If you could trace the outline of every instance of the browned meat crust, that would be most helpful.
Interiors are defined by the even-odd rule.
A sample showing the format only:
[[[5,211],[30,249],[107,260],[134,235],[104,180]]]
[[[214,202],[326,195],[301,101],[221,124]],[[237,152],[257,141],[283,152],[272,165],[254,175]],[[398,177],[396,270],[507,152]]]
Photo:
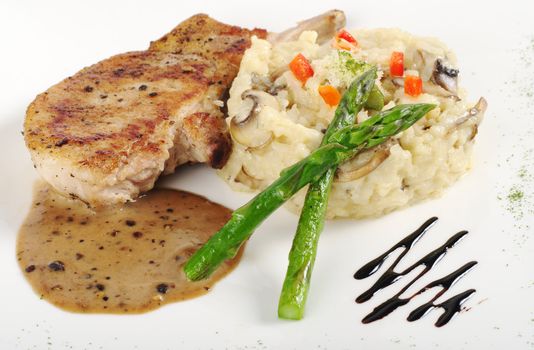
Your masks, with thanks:
[[[205,162],[215,168],[222,167],[230,154],[231,146],[221,110],[214,102],[222,97],[237,74],[241,58],[253,35],[263,38],[268,34],[263,30],[249,30],[223,24],[201,14],[192,17],[180,24],[169,33],[151,44],[148,50],[117,55],[84,69],[37,96],[28,108],[24,126],[26,142],[38,171],[59,192],[76,196],[92,204],[119,202],[133,199],[141,192],[151,189],[161,172],[173,172],[176,166],[188,162]]]

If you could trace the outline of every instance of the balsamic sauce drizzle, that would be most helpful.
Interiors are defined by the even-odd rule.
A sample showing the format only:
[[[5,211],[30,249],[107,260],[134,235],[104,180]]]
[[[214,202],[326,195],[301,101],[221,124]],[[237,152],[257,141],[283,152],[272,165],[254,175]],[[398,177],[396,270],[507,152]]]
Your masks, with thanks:
[[[476,289],[469,289],[435,305],[435,301],[447,291],[476,265],[477,261],[471,261],[446,276],[431,282],[410,296],[405,298],[400,297],[416,282],[433,268],[445,255],[448,250],[456,245],[468,232],[464,230],[457,233],[451,237],[442,245],[429,253],[401,272],[393,271],[408,252],[424,235],[434,224],[439,219],[433,216],[417,229],[385,252],[362,267],[354,274],[354,278],[359,280],[369,277],[379,270],[382,265],[395,250],[403,248],[402,252],[393,263],[371,287],[356,298],[356,303],[362,303],[371,299],[375,293],[391,285],[420,266],[424,266],[423,270],[413,279],[409,282],[395,295],[378,306],[370,313],[362,319],[363,324],[373,322],[386,316],[398,308],[408,303],[414,298],[430,289],[437,287],[442,288],[431,300],[418,307],[409,314],[407,320],[411,322],[419,319],[437,307],[445,310],[434,325],[440,327],[448,323],[454,315],[461,311],[462,304],[474,293]]]

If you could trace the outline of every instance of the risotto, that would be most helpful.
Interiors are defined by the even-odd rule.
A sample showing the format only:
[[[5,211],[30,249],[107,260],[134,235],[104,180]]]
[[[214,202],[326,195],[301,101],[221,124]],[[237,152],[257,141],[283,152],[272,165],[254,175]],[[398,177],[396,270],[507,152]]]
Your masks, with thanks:
[[[402,103],[432,103],[438,106],[413,126],[382,145],[362,153],[339,167],[329,199],[328,218],[341,217],[361,218],[381,215],[428,198],[439,196],[444,190],[470,169],[473,143],[486,107],[484,98],[474,105],[467,102],[465,91],[457,86],[458,71],[454,54],[439,40],[414,36],[396,29],[374,29],[345,32],[346,36],[323,45],[316,44],[317,33],[312,31],[305,32],[295,41],[272,44],[265,40],[254,38],[242,60],[239,73],[232,85],[228,102],[228,123],[234,144],[231,156],[225,167],[217,173],[236,191],[261,191],[276,179],[282,170],[305,157],[320,144],[325,130],[333,118],[338,98],[354,79],[369,64],[377,66],[379,74],[375,84],[380,100],[371,103],[358,114],[358,122],[364,120],[381,109],[386,109]],[[291,210],[297,213],[301,209],[306,189],[304,189],[285,204]],[[294,68],[295,56],[306,60],[309,75],[304,80]]]

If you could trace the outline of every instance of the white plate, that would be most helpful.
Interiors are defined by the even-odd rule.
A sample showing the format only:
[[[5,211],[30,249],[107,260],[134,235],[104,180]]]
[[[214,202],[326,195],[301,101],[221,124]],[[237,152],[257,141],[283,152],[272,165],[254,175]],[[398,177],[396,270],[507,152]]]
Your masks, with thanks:
[[[218,1],[193,2],[125,1],[10,1],[0,3],[0,31],[2,47],[0,70],[0,163],[3,167],[0,196],[0,349],[202,349],[217,348],[240,349],[411,349],[532,349],[534,345],[534,179],[534,97],[526,96],[534,87],[534,28],[531,2],[448,1],[439,3],[428,1],[358,1],[318,2],[274,1],[233,3]],[[84,315],[63,312],[35,296],[21,274],[15,259],[15,236],[30,204],[32,182],[37,178],[20,134],[25,108],[35,95],[82,67],[119,52],[141,49],[190,15],[201,11],[228,23],[279,30],[332,7],[345,10],[351,27],[396,26],[420,35],[438,36],[458,53],[463,83],[473,100],[482,94],[489,102],[489,109],[477,139],[474,169],[441,197],[375,220],[329,222],[322,237],[304,321],[296,322],[281,321],[276,318],[277,302],[297,218],[282,209],[272,216],[254,235],[237,270],[221,282],[207,296],[166,306],[156,311],[136,316]],[[359,320],[403,283],[379,294],[375,301],[357,305],[353,300],[377,278],[356,282],[352,273],[434,214],[441,220],[413,250],[404,265],[418,258],[462,228],[471,231],[418,286],[453,270],[472,258],[480,263],[447,294],[475,287],[478,291],[465,305],[470,308],[439,330],[432,325],[439,313],[434,312],[418,322],[409,323],[404,320],[411,308],[406,306],[385,319],[365,326]],[[165,184],[199,193],[235,209],[250,196],[231,192],[212,170],[199,166],[182,170],[164,180]],[[506,197],[513,185],[524,189],[526,198],[509,209]],[[508,209],[525,211],[523,219],[516,219]],[[527,167],[527,177],[518,177],[520,167]],[[428,295],[419,297],[414,305],[430,299]]]

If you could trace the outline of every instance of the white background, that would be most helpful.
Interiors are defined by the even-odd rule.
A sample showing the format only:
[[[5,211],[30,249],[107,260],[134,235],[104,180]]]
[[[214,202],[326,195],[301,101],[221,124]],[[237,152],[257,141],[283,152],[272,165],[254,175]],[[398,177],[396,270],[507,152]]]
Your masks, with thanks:
[[[532,1],[330,1],[246,1],[4,1],[0,3],[0,158],[2,173],[0,184],[0,349],[429,349],[534,349],[534,195],[532,178],[518,178],[518,170],[524,166],[533,175],[534,121],[534,99],[528,96],[534,82],[534,68],[528,62],[534,62],[534,26]],[[194,13],[204,12],[226,23],[278,31],[333,7],[346,11],[350,27],[398,27],[419,35],[438,36],[458,54],[462,81],[474,100],[483,94],[490,104],[477,140],[474,169],[442,197],[376,220],[328,222],[320,246],[304,321],[296,322],[280,321],[275,314],[296,217],[281,209],[253,235],[240,266],[205,297],[171,305],[151,313],[134,316],[68,314],[37,298],[23,278],[15,259],[16,233],[30,205],[32,182],[37,178],[20,134],[25,110],[36,94],[85,66],[120,52],[142,49]],[[409,323],[404,320],[410,310],[431,297],[429,293],[381,321],[366,326],[360,323],[361,318],[403,283],[382,292],[373,302],[357,305],[353,300],[375,280],[356,281],[351,277],[355,270],[390,246],[433,214],[441,219],[403,263],[405,267],[461,229],[468,229],[471,233],[440,262],[413,290],[473,259],[480,264],[453,288],[452,293],[475,287],[478,293],[465,304],[470,309],[439,330],[432,325],[439,313],[434,312],[418,322]],[[164,180],[164,184],[197,192],[234,209],[250,196],[231,192],[212,170],[199,166],[181,170]],[[526,191],[519,208],[525,215],[519,220],[508,210],[506,196],[515,184]]]

